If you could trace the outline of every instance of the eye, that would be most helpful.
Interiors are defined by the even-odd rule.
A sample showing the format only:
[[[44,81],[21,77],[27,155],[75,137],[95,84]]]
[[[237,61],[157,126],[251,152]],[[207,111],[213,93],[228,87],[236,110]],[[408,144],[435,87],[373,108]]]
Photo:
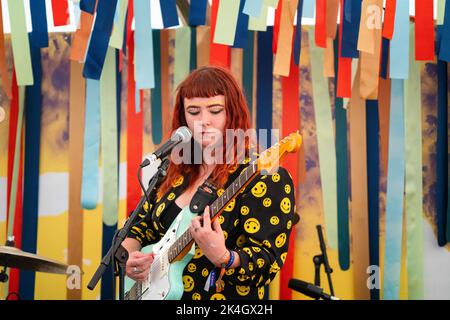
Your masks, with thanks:
[[[211,109],[210,107],[210,112],[213,114],[217,114],[221,113],[224,109],[223,107],[212,107]]]
[[[189,114],[194,116],[200,114],[200,111],[195,111],[191,110],[193,111],[188,111]]]

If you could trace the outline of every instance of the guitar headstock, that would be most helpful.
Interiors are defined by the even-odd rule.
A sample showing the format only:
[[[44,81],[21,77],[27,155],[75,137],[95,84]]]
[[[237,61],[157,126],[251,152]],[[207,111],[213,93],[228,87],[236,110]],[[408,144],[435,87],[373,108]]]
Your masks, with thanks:
[[[293,153],[299,150],[302,143],[302,137],[298,131],[293,133],[286,137],[270,148],[261,153],[257,161],[258,171],[264,172],[270,174],[276,170],[279,166],[279,164],[284,155],[288,153]]]

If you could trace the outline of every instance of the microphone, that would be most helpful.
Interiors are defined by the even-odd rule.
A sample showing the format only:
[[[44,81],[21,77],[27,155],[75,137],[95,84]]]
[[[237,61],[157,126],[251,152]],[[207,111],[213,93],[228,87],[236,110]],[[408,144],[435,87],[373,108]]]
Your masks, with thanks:
[[[288,287],[299,292],[315,299],[332,300],[340,300],[340,299],[334,296],[324,293],[322,288],[306,282],[296,279],[290,279],[288,285]]]
[[[177,129],[172,135],[170,139],[167,141],[154,152],[143,161],[140,166],[142,168],[147,166],[151,163],[158,159],[161,159],[167,156],[171,152],[174,147],[180,143],[184,143],[188,142],[192,138],[192,134],[190,130],[186,126],[182,126]]]

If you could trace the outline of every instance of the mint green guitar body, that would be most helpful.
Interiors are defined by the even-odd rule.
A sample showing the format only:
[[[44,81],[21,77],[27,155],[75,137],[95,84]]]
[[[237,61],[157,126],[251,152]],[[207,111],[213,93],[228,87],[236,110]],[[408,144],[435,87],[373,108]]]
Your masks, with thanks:
[[[174,259],[169,254],[171,246],[188,230],[192,220],[197,214],[191,212],[188,206],[185,206],[173,222],[168,230],[160,241],[155,244],[142,248],[140,252],[149,253],[153,252],[155,255],[147,280],[142,282],[137,282],[128,277],[125,277],[125,300],[180,300],[184,291],[184,287],[182,277],[183,271],[194,255],[195,251],[195,247],[193,244],[187,254],[179,260],[171,262]]]

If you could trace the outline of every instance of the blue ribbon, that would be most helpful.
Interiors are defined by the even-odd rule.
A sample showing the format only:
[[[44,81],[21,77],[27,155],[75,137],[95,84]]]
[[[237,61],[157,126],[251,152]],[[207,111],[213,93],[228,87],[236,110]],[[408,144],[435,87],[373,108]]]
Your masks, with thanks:
[[[22,243],[22,249],[26,252],[33,253],[37,253],[37,241],[39,198],[39,176],[41,125],[41,119],[42,97],[41,91],[42,75],[41,56],[40,49],[31,45],[30,50],[32,66],[33,70],[34,84],[26,87],[25,96],[25,147],[23,195],[24,195],[23,204]],[[30,300],[34,300],[35,278],[35,271],[30,271],[22,270],[19,287],[19,291],[21,299]],[[31,42],[31,34],[29,37]]]
[[[240,3],[239,13],[236,27],[235,36],[233,47],[234,48],[243,48],[247,45],[248,39],[248,26],[249,16],[243,13],[243,11],[245,0],[241,0]]]
[[[151,6],[149,1],[134,0],[135,16],[135,68],[136,92],[140,89],[147,89],[154,88],[155,84],[155,77],[153,53],[153,43],[151,21]]]
[[[176,4],[175,0],[160,0],[160,4],[163,23],[164,28],[167,28],[180,25],[179,24],[179,23],[177,11]]]
[[[337,97],[336,93],[337,87],[337,77],[335,77],[335,104],[336,126],[336,156],[337,178],[337,197],[338,219],[338,243],[339,265],[342,270],[348,270],[350,266],[349,216],[348,197],[349,187],[348,174],[348,152],[347,129],[347,112],[343,107],[343,99]],[[336,37],[334,41],[334,53],[337,58],[338,52],[338,37]],[[338,74],[338,59],[334,59],[335,74]]]
[[[206,23],[206,14],[207,0],[196,0],[194,1],[190,1],[189,20],[189,24],[192,26],[205,25]]]
[[[409,63],[409,1],[396,1],[396,8],[394,28],[395,31],[390,44],[390,77],[393,79],[408,79]]]
[[[379,165],[379,123],[378,100],[366,100],[366,120],[367,134],[366,139],[368,148],[367,149],[367,166],[368,188],[368,204],[369,226],[369,257],[370,265],[379,265],[379,176],[380,172]],[[379,289],[375,288],[370,290],[371,300],[379,300],[380,296]],[[376,274],[378,281],[380,280],[378,274]]]
[[[314,18],[315,0],[304,0],[303,17],[310,18]]]
[[[191,36],[190,55],[190,71],[192,71],[196,69],[197,67],[197,28],[195,27],[191,27]]]
[[[303,10],[303,6],[304,2],[303,0],[299,0],[297,10],[296,28],[295,33],[294,40],[293,57],[295,65],[299,65],[301,50],[301,42],[302,32],[301,30],[302,26],[301,21]]]
[[[93,14],[95,9],[96,0],[81,0],[80,3],[80,8],[81,10],[91,14]]]
[[[343,31],[342,38],[342,44],[341,56],[348,58],[359,58],[359,52],[357,48],[359,33],[359,28],[361,16],[361,0],[344,0],[344,16],[342,30]]]
[[[443,29],[441,36],[440,43],[439,60],[450,62],[450,2],[447,1],[446,4],[445,8],[444,23],[442,27]]]
[[[115,300],[114,293],[117,291],[112,289],[116,286],[112,280],[116,278],[113,275],[113,271],[112,267],[115,264],[111,263],[106,270],[102,276],[101,280],[100,299],[103,300]],[[109,226],[102,222],[102,256],[106,255],[111,247],[112,243],[112,239],[117,228],[117,224],[113,225],[114,226]]]
[[[32,18],[32,27],[33,31],[30,35],[30,45],[31,45],[37,48],[41,48],[48,47],[48,32],[47,28],[46,7],[45,0],[35,0],[30,2],[30,10]]]
[[[81,196],[82,206],[85,209],[95,209],[98,201],[99,165],[100,135],[100,86],[99,81],[95,80],[87,79],[86,96],[85,130],[84,139],[83,162],[82,192]]]
[[[404,87],[403,80],[397,79],[392,79],[391,84],[391,100],[390,117],[389,140],[388,174],[387,187],[385,241],[385,257],[383,297],[387,300],[399,300],[399,295],[401,260],[402,236],[403,202],[404,196],[405,153],[404,136]]]
[[[446,239],[446,226],[450,221],[446,221],[447,201],[448,203],[446,188],[447,190],[448,176],[447,168],[448,160],[448,140],[447,136],[448,132],[447,124],[448,110],[447,112],[448,102],[448,94],[447,90],[448,86],[447,63],[443,61],[438,60],[437,66],[438,80],[438,91],[437,95],[438,100],[437,131],[436,160],[436,210],[437,230],[438,242],[439,246],[444,246],[449,239]]]
[[[162,100],[161,73],[161,66],[160,62],[161,60],[160,37],[160,30],[153,30],[154,44],[153,50],[154,58],[157,63],[155,63],[155,73],[157,76],[155,79],[155,86],[151,92],[151,108],[152,114],[151,118],[152,124],[152,139],[154,144],[158,144],[161,143],[162,137]]]
[[[386,38],[383,37],[382,40],[382,49],[381,64],[380,75],[383,79],[387,79],[388,64],[389,58],[389,52],[390,40]]]
[[[93,30],[91,36],[85,64],[83,71],[83,76],[86,78],[99,80],[101,75],[112,29],[117,0],[98,0],[98,4],[97,13]]]
[[[257,72],[257,107],[256,122],[258,133],[261,128],[267,130],[267,141],[260,141],[262,144],[262,148],[266,146],[270,147],[272,142],[270,129],[272,128],[272,100],[273,66],[272,40],[273,34],[273,27],[268,27],[266,32],[258,32]]]
[[[243,9],[244,10],[239,10],[248,16],[251,16],[256,18],[260,16],[263,2],[263,0],[245,0],[243,2],[245,1],[245,5]]]

